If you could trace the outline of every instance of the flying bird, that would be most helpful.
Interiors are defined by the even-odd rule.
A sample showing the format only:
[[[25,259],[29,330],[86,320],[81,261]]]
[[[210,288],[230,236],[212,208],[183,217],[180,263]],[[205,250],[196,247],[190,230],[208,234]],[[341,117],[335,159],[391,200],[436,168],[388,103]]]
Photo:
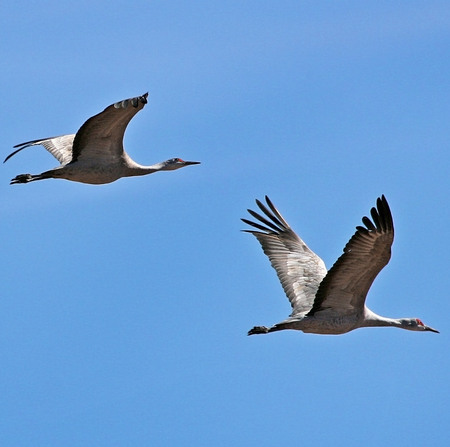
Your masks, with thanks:
[[[27,174],[20,174],[11,180],[11,184],[24,183],[50,178],[59,178],[89,184],[103,184],[113,182],[123,177],[138,176],[145,175],[160,171],[169,171],[200,163],[193,161],[185,161],[180,158],[174,158],[149,166],[141,165],[132,160],[123,148],[123,139],[126,128],[131,119],[144,107],[147,102],[148,92],[141,96],[124,100],[111,105],[100,113],[88,119],[81,127],[76,134],[72,134],[30,141],[15,146],[16,150],[7,157],[4,162],[20,151],[30,146],[41,145],[46,149],[60,162],[60,166],[56,168],[37,175]]]
[[[367,294],[376,276],[390,260],[394,233],[393,219],[385,196],[377,199],[376,207],[371,209],[372,220],[366,216],[362,218],[363,226],[357,226],[356,231],[345,247],[342,254],[328,272],[321,258],[317,256],[291,228],[266,195],[267,207],[257,199],[256,202],[263,215],[251,210],[247,210],[257,222],[240,219],[257,230],[244,230],[257,238],[275,270],[293,309],[291,315],[285,320],[269,328],[262,326],[253,327],[247,335],[268,333],[288,329],[300,330],[306,333],[325,334],[342,334],[361,327],[391,326],[414,331],[429,331],[438,333],[437,330],[425,325],[419,318],[403,318],[397,319],[382,317],[366,307],[365,302]]]

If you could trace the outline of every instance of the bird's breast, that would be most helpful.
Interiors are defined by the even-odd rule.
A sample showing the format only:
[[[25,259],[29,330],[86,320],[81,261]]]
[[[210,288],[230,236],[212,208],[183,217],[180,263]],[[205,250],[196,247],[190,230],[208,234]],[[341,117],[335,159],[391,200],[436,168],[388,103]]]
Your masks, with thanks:
[[[306,333],[337,335],[349,332],[357,327],[358,319],[356,316],[337,316],[330,318],[322,318],[318,316],[313,316],[309,317],[305,317],[301,323],[301,330]]]
[[[78,162],[70,163],[58,170],[58,177],[73,181],[90,184],[104,184],[113,182],[123,176],[123,166],[119,163],[112,163],[105,165],[93,163],[76,161]]]

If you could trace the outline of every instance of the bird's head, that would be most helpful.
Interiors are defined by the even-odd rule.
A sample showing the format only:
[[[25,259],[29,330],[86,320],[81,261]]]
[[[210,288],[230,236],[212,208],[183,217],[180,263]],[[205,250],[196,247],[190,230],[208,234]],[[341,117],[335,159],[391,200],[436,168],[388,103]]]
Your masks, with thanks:
[[[439,333],[439,331],[428,326],[423,323],[420,319],[416,318],[410,318],[406,319],[401,319],[402,327],[409,330],[418,331],[429,331],[437,333]]]
[[[174,170],[187,166],[191,165],[200,164],[200,162],[192,161],[185,161],[180,158],[174,158],[167,160],[161,164],[163,165],[161,170],[165,170],[169,171],[170,170]]]

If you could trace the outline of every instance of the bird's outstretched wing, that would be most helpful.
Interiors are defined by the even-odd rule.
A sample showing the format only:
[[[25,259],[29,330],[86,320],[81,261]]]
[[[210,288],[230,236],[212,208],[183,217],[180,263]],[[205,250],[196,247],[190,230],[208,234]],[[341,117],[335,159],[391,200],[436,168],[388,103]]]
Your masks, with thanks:
[[[47,150],[63,165],[69,163],[72,159],[72,147],[75,135],[76,134],[71,134],[54,137],[30,141],[16,145],[14,148],[18,148],[4,159],[4,163],[10,158],[22,150],[28,147],[38,145],[42,145]]]
[[[394,229],[392,215],[387,201],[384,195],[377,199],[376,207],[371,209],[372,220],[365,216],[361,219],[365,226],[357,226],[357,230],[344,248],[344,253],[340,256],[321,283],[317,292],[313,307],[308,315],[312,315],[322,312],[340,315],[352,314],[356,311],[363,311],[366,296],[376,276],[389,261],[391,256],[391,248],[394,237]]]
[[[247,210],[259,223],[244,219],[240,220],[256,228],[261,231],[249,230],[243,230],[252,234],[257,238],[261,245],[265,254],[269,257],[272,266],[275,270],[293,309],[292,315],[306,312],[311,309],[318,287],[327,271],[324,263],[301,239],[291,228],[278,211],[267,196],[265,198],[269,209],[258,200],[256,200],[257,205],[267,218],[251,210]]]
[[[116,159],[122,156],[123,152],[123,139],[126,128],[131,119],[144,107],[147,102],[148,92],[141,96],[124,100],[109,106],[102,112],[88,119],[77,132],[73,145],[73,161],[94,159],[98,160],[105,159]]]

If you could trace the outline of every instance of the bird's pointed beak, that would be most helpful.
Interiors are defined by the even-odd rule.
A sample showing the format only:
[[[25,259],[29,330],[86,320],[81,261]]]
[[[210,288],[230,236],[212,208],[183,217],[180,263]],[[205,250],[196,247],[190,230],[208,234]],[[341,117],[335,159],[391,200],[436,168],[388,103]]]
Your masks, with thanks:
[[[436,333],[440,333],[439,331],[435,329],[428,326],[425,326],[425,331],[430,331]]]
[[[184,162],[186,166],[188,165],[192,165],[201,164],[201,162],[193,161],[184,161]]]

